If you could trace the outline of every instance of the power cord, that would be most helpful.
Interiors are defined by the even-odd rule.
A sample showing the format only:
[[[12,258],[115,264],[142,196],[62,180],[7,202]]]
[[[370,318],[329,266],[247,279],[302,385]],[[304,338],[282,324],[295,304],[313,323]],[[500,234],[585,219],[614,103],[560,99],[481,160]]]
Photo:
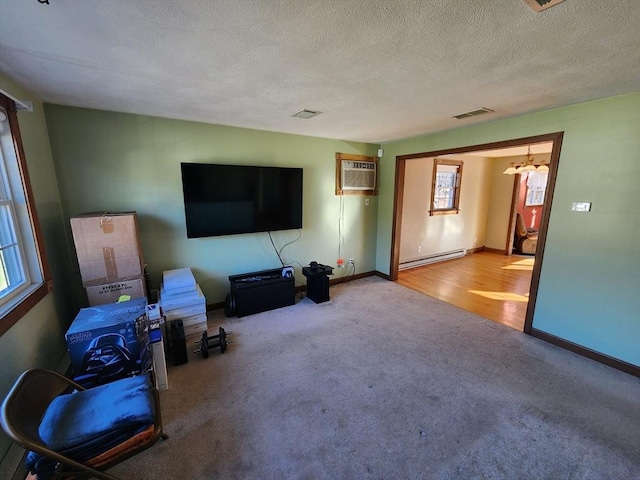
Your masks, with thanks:
[[[282,247],[280,248],[279,253],[279,257],[280,255],[284,249],[285,248],[289,245],[296,242],[297,241],[301,238],[301,231],[302,230],[298,229],[298,237],[295,239],[287,243]],[[296,263],[298,262],[294,262],[292,263]]]
[[[282,251],[289,245],[298,241],[301,237],[301,231],[302,230],[298,229],[298,237],[295,239],[287,243],[282,247],[278,250],[271,235],[271,231],[267,232],[269,236],[272,245],[277,256],[283,267],[290,265],[292,263],[297,263],[302,269],[302,265],[298,262],[294,261],[287,264],[284,263],[281,256]]]
[[[351,274],[351,280],[349,281],[353,281],[355,276],[356,271],[356,267],[355,262],[354,260],[351,264],[353,268],[353,270]],[[347,275],[348,277],[348,274]]]
[[[345,265],[342,263],[340,263],[342,259],[342,246],[344,242],[343,236],[344,224],[344,195],[340,195],[339,211],[338,228],[338,267]]]
[[[274,242],[270,231],[269,230],[268,234],[272,245],[276,254],[282,265],[282,267],[285,267],[285,265],[283,261],[277,248],[276,247]]]

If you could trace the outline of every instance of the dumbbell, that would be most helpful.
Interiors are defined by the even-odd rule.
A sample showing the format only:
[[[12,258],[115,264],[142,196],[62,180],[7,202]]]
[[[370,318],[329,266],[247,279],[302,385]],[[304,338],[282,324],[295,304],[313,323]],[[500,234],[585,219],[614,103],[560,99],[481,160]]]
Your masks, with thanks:
[[[221,353],[225,352],[228,344],[232,343],[232,341],[227,341],[227,335],[231,335],[232,332],[227,333],[222,327],[219,327],[219,335],[207,336],[207,332],[203,332],[201,340],[194,343],[201,346],[198,350],[194,350],[194,353],[201,353],[204,358],[209,358],[209,349],[220,348]]]

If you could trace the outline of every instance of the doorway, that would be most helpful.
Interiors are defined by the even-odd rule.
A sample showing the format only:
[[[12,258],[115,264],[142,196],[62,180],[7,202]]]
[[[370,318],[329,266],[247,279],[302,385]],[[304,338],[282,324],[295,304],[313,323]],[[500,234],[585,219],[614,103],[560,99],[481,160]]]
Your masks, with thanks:
[[[546,188],[545,205],[542,214],[535,253],[523,331],[530,334],[539,280],[544,253],[544,248],[553,196],[562,141],[563,132],[547,134],[479,145],[474,145],[430,152],[423,152],[396,157],[396,168],[390,270],[390,280],[398,281],[400,262],[400,244],[402,229],[402,217],[404,202],[404,190],[407,162],[428,157],[438,157],[449,155],[479,152],[519,147],[548,142],[552,143],[547,184]],[[511,253],[508,239],[512,237],[516,219],[513,210],[514,199],[512,199],[512,216],[509,221],[509,228],[504,253]]]

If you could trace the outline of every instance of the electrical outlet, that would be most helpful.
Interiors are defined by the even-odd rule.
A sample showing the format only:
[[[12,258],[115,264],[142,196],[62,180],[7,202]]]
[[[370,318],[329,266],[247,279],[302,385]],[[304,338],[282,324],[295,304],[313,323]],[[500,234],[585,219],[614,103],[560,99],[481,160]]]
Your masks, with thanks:
[[[422,251],[422,246],[418,246],[417,249],[417,253],[421,253]]]
[[[355,264],[355,260],[352,258],[350,258],[349,261],[349,265],[353,265]]]

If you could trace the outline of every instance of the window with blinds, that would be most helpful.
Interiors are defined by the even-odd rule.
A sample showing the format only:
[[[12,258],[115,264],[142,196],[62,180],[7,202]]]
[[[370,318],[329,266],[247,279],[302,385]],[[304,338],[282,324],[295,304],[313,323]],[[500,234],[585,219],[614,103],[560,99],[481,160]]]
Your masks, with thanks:
[[[436,158],[434,161],[430,210],[429,215],[448,214],[455,214],[459,213],[460,190],[461,184],[463,162],[454,160],[445,160]]]
[[[525,206],[542,206],[544,203],[548,176],[548,172],[540,172],[534,171],[532,172],[528,172],[527,181],[527,190],[525,200]]]

